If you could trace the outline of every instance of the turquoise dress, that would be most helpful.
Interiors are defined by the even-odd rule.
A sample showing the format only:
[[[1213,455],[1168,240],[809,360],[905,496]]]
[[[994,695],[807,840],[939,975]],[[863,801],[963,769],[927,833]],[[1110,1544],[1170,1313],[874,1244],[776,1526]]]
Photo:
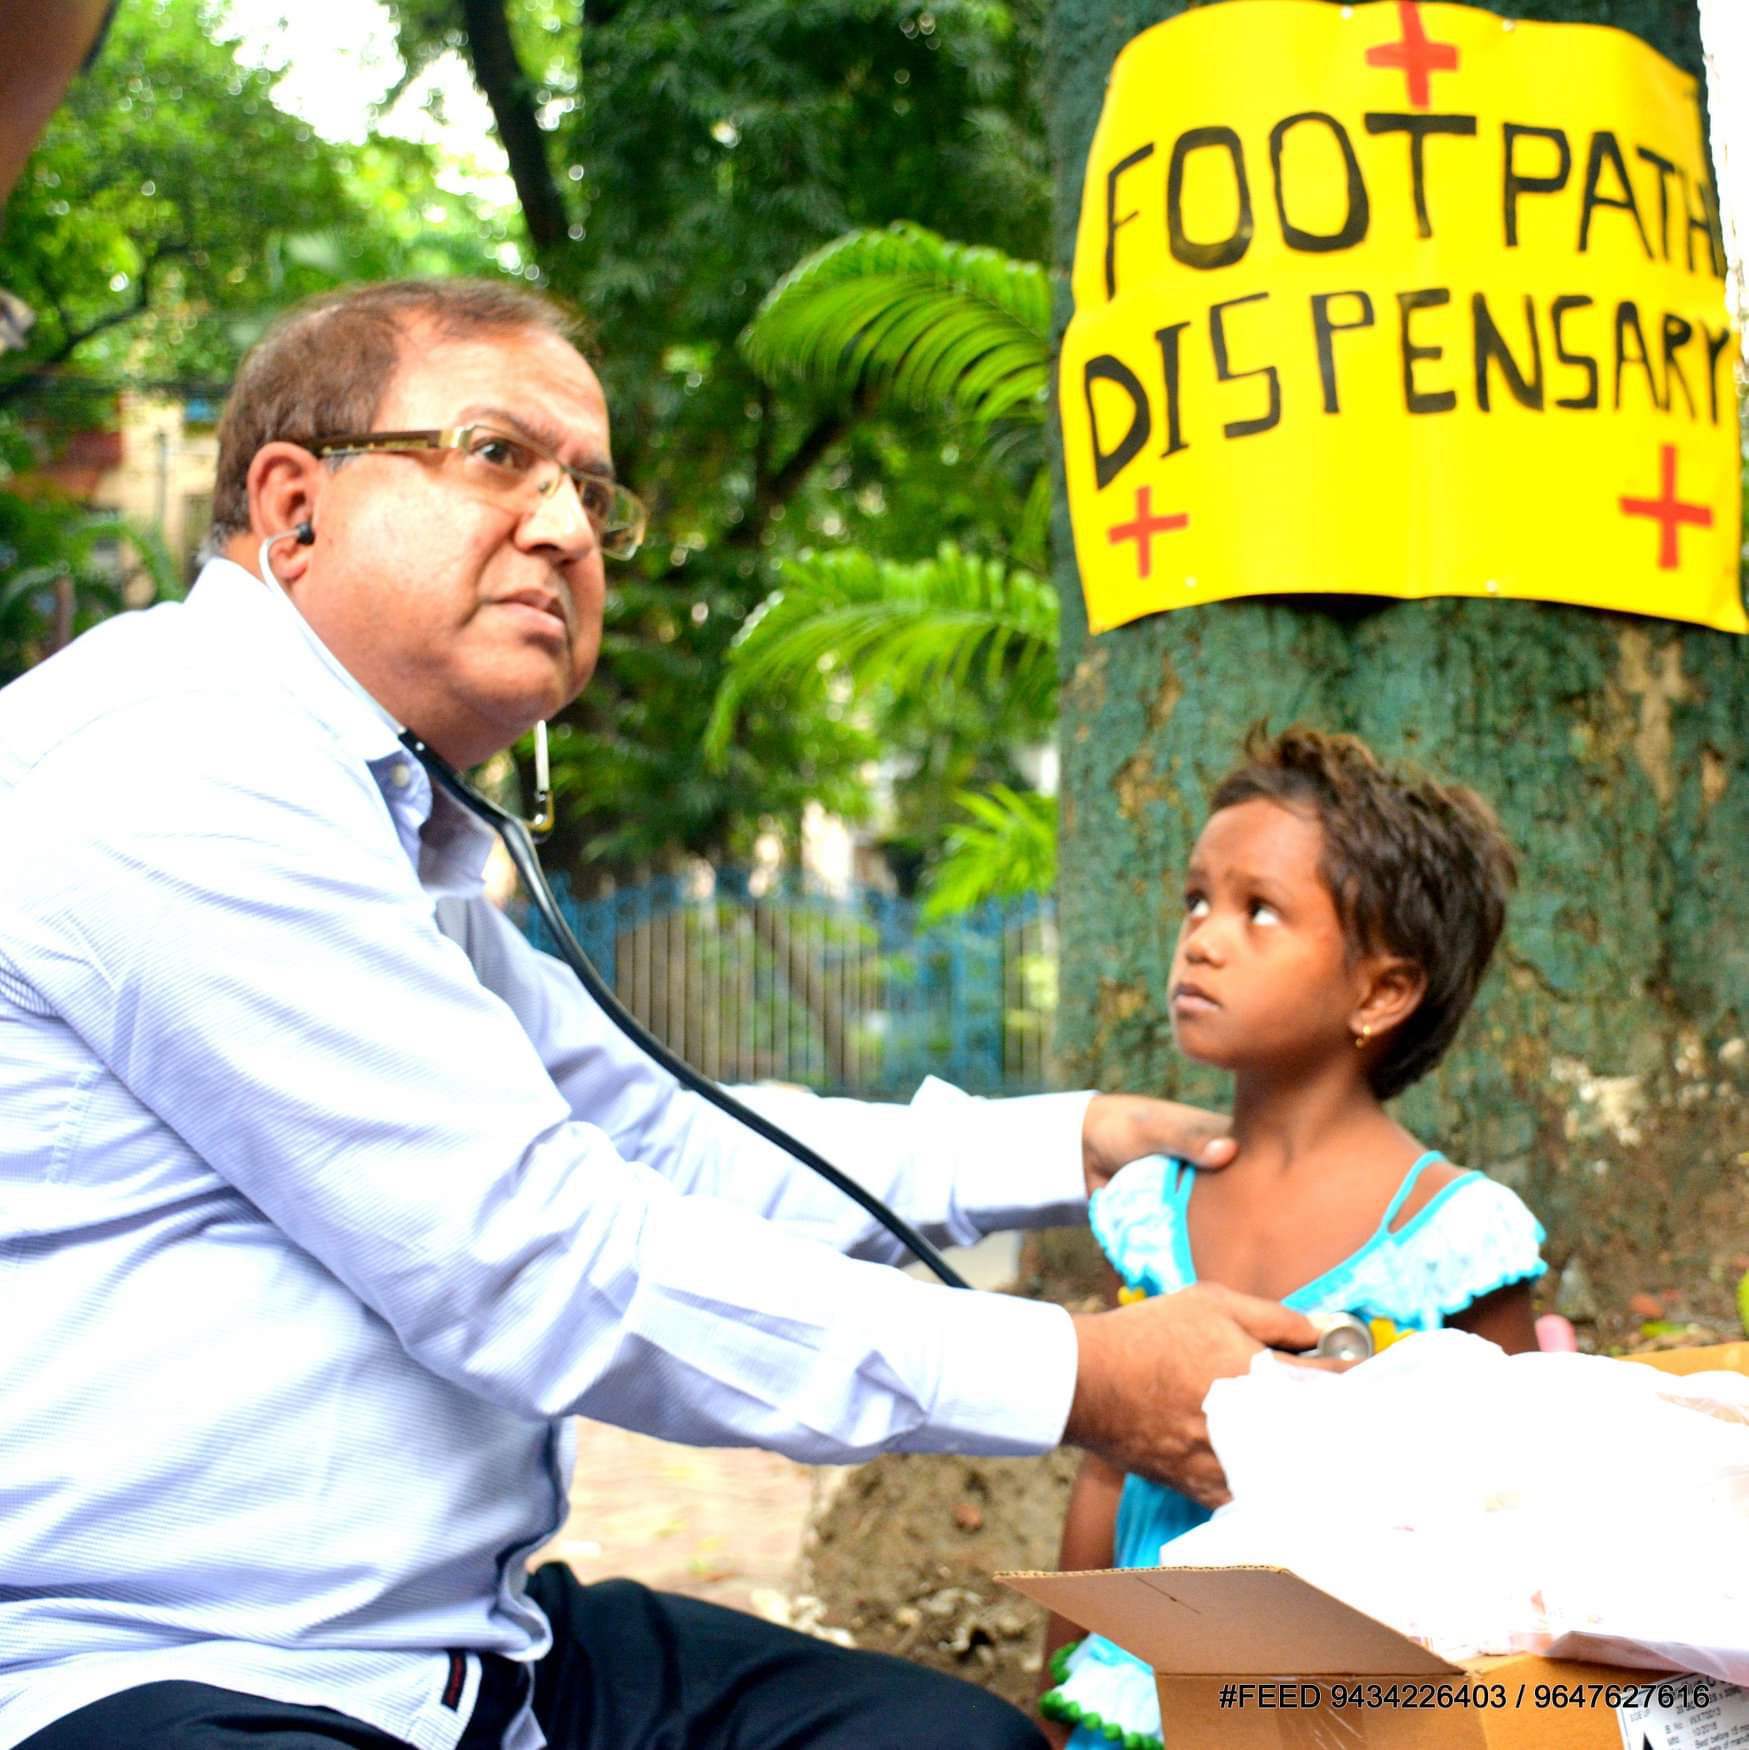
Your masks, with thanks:
[[[1284,1299],[1298,1311],[1344,1311],[1392,1322],[1403,1330],[1431,1330],[1484,1295],[1544,1274],[1542,1226],[1513,1192],[1473,1170],[1456,1177],[1395,1232],[1392,1225],[1426,1166],[1444,1157],[1431,1150],[1413,1163],[1366,1244]],[[1091,1199],[1090,1218],[1095,1235],[1125,1285],[1151,1295],[1171,1292],[1198,1280],[1189,1242],[1188,1205],[1198,1174],[1184,1162],[1157,1156],[1130,1164]],[[1076,1722],[1069,1750],[1155,1750],[1162,1742],[1155,1683],[1148,1666],[1097,1634],[1055,1655],[1056,1686],[1040,1702],[1047,1715]],[[1122,1567],[1155,1567],[1162,1546],[1210,1517],[1209,1511],[1169,1488],[1131,1475],[1123,1486],[1115,1529],[1115,1560]]]

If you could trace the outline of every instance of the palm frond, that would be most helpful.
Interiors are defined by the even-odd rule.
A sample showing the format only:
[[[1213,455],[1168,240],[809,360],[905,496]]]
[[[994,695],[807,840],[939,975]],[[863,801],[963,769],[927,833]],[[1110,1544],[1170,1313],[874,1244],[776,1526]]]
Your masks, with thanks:
[[[758,607],[732,647],[706,735],[706,759],[715,764],[724,760],[742,702],[754,694],[818,689],[826,672],[842,674],[863,698],[886,690],[902,698],[920,696],[932,689],[976,690],[1042,725],[1053,720],[1056,688],[1057,595],[1047,579],[943,545],[933,559],[909,564],[886,560],[859,550],[842,550],[790,560],[782,565],[782,587]]]
[[[927,923],[969,911],[989,900],[1050,892],[1055,885],[1057,857],[1057,806],[1054,798],[997,785],[988,793],[960,792],[956,799],[969,817],[949,831],[946,853],[927,879],[922,916]]]
[[[1046,269],[991,249],[954,243],[916,224],[900,221],[883,231],[852,231],[804,259],[771,290],[741,338],[741,348],[755,370],[772,382],[789,381],[844,395],[865,386],[887,388],[915,407],[964,412],[985,423],[1007,414],[1043,419],[1050,364],[1050,294]]]

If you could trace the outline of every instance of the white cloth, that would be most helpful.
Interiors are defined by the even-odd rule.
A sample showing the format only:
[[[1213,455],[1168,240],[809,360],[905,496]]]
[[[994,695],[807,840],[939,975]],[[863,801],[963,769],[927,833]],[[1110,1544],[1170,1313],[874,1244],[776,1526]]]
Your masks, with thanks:
[[[1244,1378],[1216,1381],[1205,1402],[1211,1442],[1225,1469],[1234,1501],[1160,1551],[1163,1566],[1280,1565],[1453,1661],[1487,1654],[1527,1652],[1749,1682],[1749,1377],[1723,1371],[1676,1377],[1644,1365],[1577,1353],[1507,1355],[1483,1339],[1453,1330],[1414,1335],[1341,1376],[1293,1366],[1265,1353]]]
[[[1074,1331],[1061,1308],[923,1284],[873,1262],[897,1250],[854,1204],[673,1083],[623,1040],[558,964],[535,953],[479,893],[489,834],[431,786],[385,725],[316,660],[295,619],[248,572],[218,561],[184,603],[112,619],[0,693],[0,1591],[0,1750],[92,1699],[149,1681],[181,1677],[343,1710],[429,1750],[449,1750],[472,1709],[476,1658],[459,1709],[441,1705],[450,1648],[537,1658],[549,1631],[522,1593],[523,1559],[561,1523],[576,1413],[695,1443],[758,1444],[810,1461],[850,1461],[890,1449],[1038,1453],[1060,1438],[1074,1384]],[[791,1101],[785,1117],[934,1239],[960,1244],[999,1227],[1078,1219],[1083,1095],[984,1103],[934,1086],[913,1108]],[[542,1742],[525,1710],[509,1750]]]

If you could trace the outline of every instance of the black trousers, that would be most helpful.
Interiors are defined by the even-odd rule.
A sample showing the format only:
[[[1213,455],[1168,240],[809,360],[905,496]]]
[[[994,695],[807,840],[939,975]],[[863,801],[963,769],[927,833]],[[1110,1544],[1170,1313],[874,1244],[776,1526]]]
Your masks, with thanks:
[[[556,1562],[534,1572],[528,1589],[552,1622],[555,1646],[532,1668],[534,1712],[554,1750],[926,1750],[1042,1750],[1043,1738],[1021,1713],[985,1691],[894,1657],[840,1648],[723,1607],[656,1592],[628,1580],[584,1586]],[[166,1682],[145,1685],[82,1708],[26,1740],[19,1750],[386,1750],[401,1750],[402,1742],[333,1710],[273,1702],[198,1683]],[[475,1712],[457,1750],[501,1750],[503,1731],[522,1704],[530,1669],[489,1655]]]

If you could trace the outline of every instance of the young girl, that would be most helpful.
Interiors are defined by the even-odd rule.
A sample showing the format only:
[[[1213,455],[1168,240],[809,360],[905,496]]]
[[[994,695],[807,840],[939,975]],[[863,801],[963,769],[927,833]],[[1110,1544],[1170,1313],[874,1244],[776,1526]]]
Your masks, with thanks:
[[[1243,765],[1221,783],[1191,857],[1169,992],[1174,1035],[1187,1057],[1232,1071],[1236,1163],[1209,1175],[1162,1156],[1131,1164],[1092,1200],[1091,1225],[1127,1291],[1165,1294],[1200,1278],[1280,1300],[1301,1311],[1347,1311],[1409,1331],[1454,1324],[1518,1352],[1535,1348],[1529,1283],[1542,1273],[1542,1227],[1511,1191],[1425,1147],[1391,1118],[1384,1105],[1438,1063],[1468,1008],[1501,930],[1515,862],[1492,811],[1471,791],[1385,770],[1360,740],[1295,727],[1273,740],[1254,730]],[[1072,1625],[1051,1619],[1042,1710],[1074,1750],[1159,1746],[1162,1728],[1150,1669],[1098,1635],[1072,1646]],[[1064,1570],[1155,1565],[1161,1545],[1209,1517],[1185,1496],[1087,1457],[1072,1492],[1059,1563]]]

